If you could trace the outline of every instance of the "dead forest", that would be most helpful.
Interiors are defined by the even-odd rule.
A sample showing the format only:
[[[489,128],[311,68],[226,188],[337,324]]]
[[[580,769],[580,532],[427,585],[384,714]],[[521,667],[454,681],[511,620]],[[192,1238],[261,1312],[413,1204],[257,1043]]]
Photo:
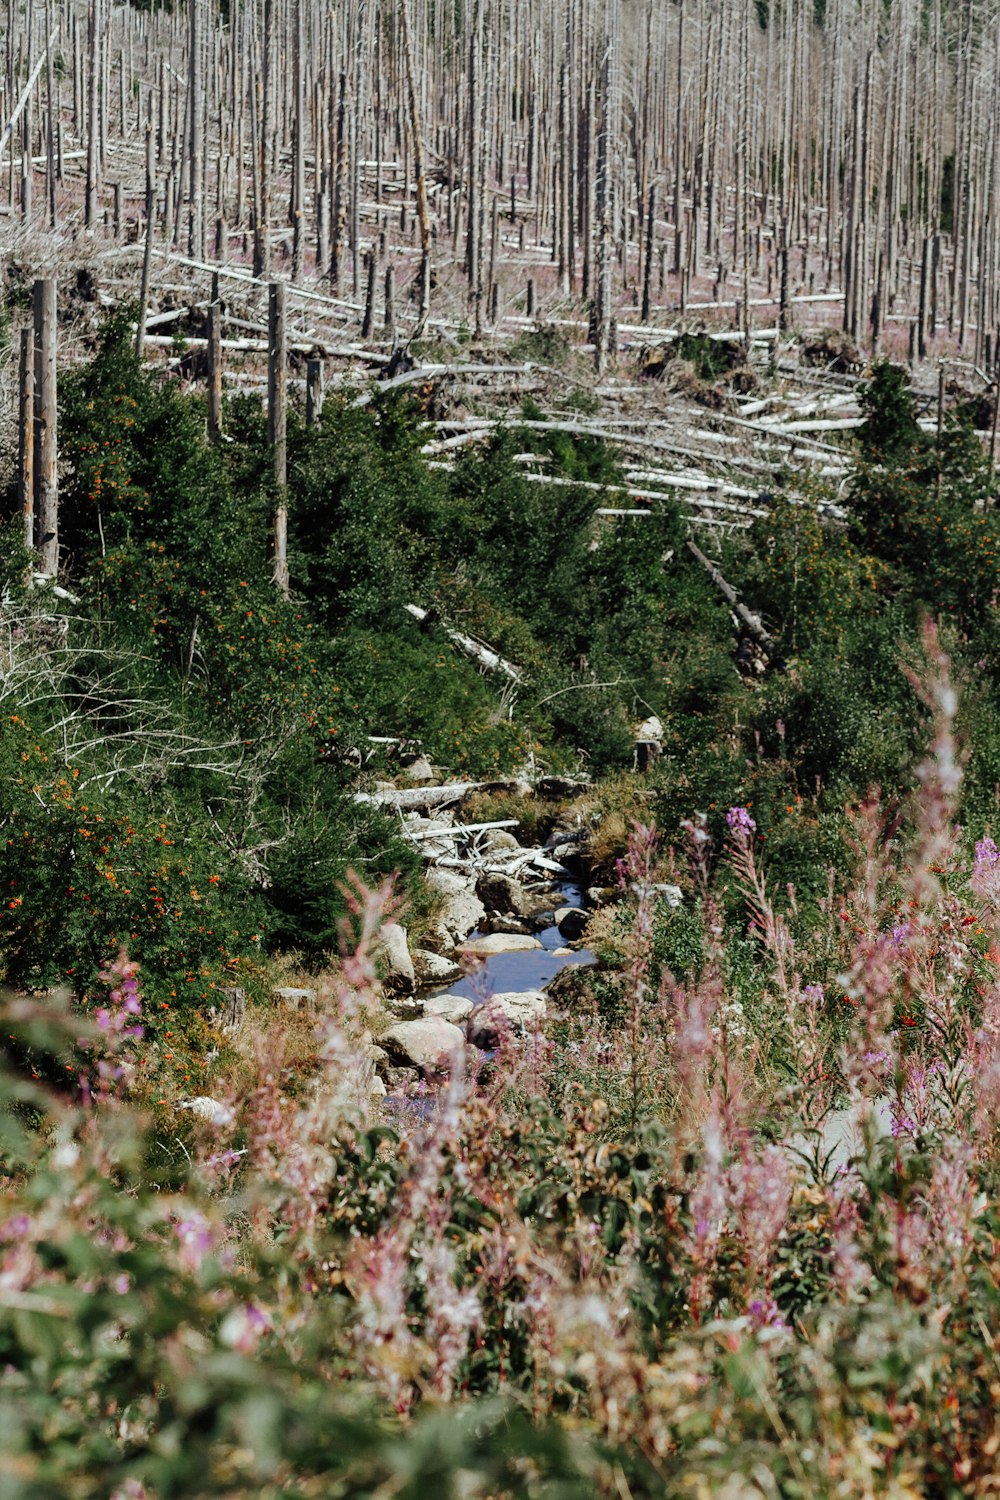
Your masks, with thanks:
[[[915,323],[917,354],[942,330],[981,361],[996,326],[999,16],[991,4],[864,0],[713,0],[462,3],[444,9],[421,0],[366,0],[330,8],[283,0],[158,8],[7,0],[0,92],[5,253],[16,258],[52,258],[87,236],[103,246],[141,246],[149,225],[157,281],[162,259],[240,267],[324,293],[346,326],[371,325],[390,269],[400,300],[391,320],[405,335],[421,324],[467,322],[477,336],[540,310],[588,306],[599,359],[613,342],[614,322],[731,306],[737,326],[789,325],[804,297],[835,297],[847,331],[877,344],[894,322]]]
[[[747,525],[759,471],[788,454],[836,479],[840,457],[817,436],[856,424],[851,359],[804,371],[795,335],[839,327],[847,349],[921,362],[951,360],[979,389],[992,387],[998,348],[1000,5],[952,0],[502,0],[360,0],[330,8],[294,0],[194,0],[168,8],[7,0],[0,70],[0,245],[8,281],[28,303],[31,282],[55,279],[78,313],[136,298],[144,312],[135,333],[139,352],[209,384],[211,429],[219,431],[224,388],[269,390],[277,482],[282,483],[282,408],[289,386],[314,412],[326,388],[386,375],[448,383],[452,402],[428,443],[437,463],[490,428],[483,410],[545,387],[544,370],[508,352],[526,333],[544,327],[585,359],[608,410],[595,427],[622,442],[633,466],[619,506],[639,510],[666,487],[691,501],[702,525]],[[743,343],[747,366],[791,367],[798,379],[783,400],[764,398],[752,378],[709,437],[652,400],[636,375],[657,370],[655,348],[688,329]],[[24,413],[35,403],[36,526],[45,526],[37,485],[54,487],[54,445],[39,414],[56,347],[38,292],[32,332],[8,339],[3,356],[3,416],[9,432]],[[59,358],[72,360],[88,319],[60,317]],[[399,370],[400,347],[421,347],[421,368]]]

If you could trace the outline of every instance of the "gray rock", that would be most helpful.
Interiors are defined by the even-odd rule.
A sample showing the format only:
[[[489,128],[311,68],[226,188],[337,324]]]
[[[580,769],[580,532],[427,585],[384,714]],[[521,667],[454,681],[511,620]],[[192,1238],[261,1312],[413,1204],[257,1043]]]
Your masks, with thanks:
[[[315,1003],[317,996],[315,989],[304,987],[297,987],[283,986],[275,989],[272,994],[276,1000],[286,1008],[294,1010],[308,1007]]]
[[[484,842],[487,849],[496,852],[513,852],[519,850],[520,846],[515,836],[508,829],[494,829],[484,832]]]
[[[600,907],[615,903],[621,898],[621,890],[617,887],[598,887],[594,886],[586,889],[586,897],[590,907]]]
[[[401,778],[411,785],[426,785],[432,783],[436,780],[435,773],[428,759],[424,756],[420,756],[404,769]]]
[[[425,1002],[425,1016],[439,1016],[455,1025],[461,1025],[472,1013],[475,1007],[473,1001],[467,997],[448,993],[432,997]]]
[[[663,901],[668,907],[675,909],[683,904],[683,893],[677,885],[660,882],[652,883],[648,886],[640,881],[630,883],[629,889],[639,897],[648,896],[656,900]]]
[[[387,1095],[387,1088],[383,1079],[376,1074],[371,1080],[368,1091],[371,1097],[385,1098]]]
[[[555,914],[555,921],[561,935],[569,941],[579,940],[583,935],[589,920],[589,913],[581,907],[560,907]]]
[[[815,1133],[795,1135],[788,1141],[788,1148],[800,1163],[803,1158],[818,1161],[827,1178],[864,1155],[866,1150],[866,1134],[870,1131],[875,1141],[891,1137],[893,1118],[891,1101],[884,1096],[873,1099],[858,1099],[848,1107],[830,1111],[824,1116]]]
[[[533,935],[496,932],[463,942],[461,951],[478,956],[488,956],[501,953],[528,951],[541,948],[542,944]]]
[[[538,991],[504,993],[495,995],[474,1011],[467,1025],[467,1035],[474,1045],[487,1049],[495,1048],[505,1036],[522,1037],[537,1028],[546,1017],[546,996]]]
[[[468,881],[456,872],[435,868],[426,873],[425,880],[430,889],[438,894],[441,899],[441,910],[435,931],[442,942],[452,945],[460,943],[485,917],[485,909]]]
[[[438,982],[447,983],[461,976],[461,967],[453,959],[443,955],[436,954],[424,949],[416,949],[413,954],[414,966],[419,977],[424,983]]]
[[[480,926],[480,931],[488,933],[529,934],[538,926],[528,919],[489,913]]]
[[[413,962],[408,949],[406,929],[396,923],[385,923],[380,930],[373,947],[373,956],[385,989],[395,994],[411,994],[415,985],[415,974]]]
[[[526,902],[530,915],[534,920],[539,921],[544,918],[544,925],[554,925],[554,912],[558,899],[557,894],[550,889],[536,891],[527,893]]]
[[[511,914],[515,916],[526,916],[525,894],[520,881],[511,876],[493,871],[484,871],[479,874],[476,884],[476,893],[488,912]]]
[[[425,1071],[435,1071],[442,1067],[447,1068],[462,1051],[465,1044],[465,1037],[457,1026],[439,1016],[430,1015],[397,1023],[379,1038],[379,1043],[396,1062]]]

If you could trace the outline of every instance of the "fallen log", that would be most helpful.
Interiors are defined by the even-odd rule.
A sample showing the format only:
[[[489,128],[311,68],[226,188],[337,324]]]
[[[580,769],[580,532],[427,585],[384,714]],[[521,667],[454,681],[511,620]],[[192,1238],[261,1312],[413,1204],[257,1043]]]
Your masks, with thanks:
[[[451,783],[438,786],[388,789],[374,793],[356,793],[353,800],[357,803],[363,803],[396,808],[403,811],[418,811],[423,808],[440,807],[459,802],[474,792],[480,790],[498,791],[514,789],[515,783],[511,781],[479,781]]]
[[[405,830],[407,837],[414,841],[435,840],[444,840],[479,832],[517,827],[518,819],[503,820],[455,825],[443,828],[412,830]]]
[[[501,672],[514,682],[521,683],[523,676],[522,670],[502,657],[490,648],[441,621],[442,627],[452,642],[473,659],[488,670]],[[428,612],[415,605],[408,604],[403,607],[413,618],[422,623],[428,619]]]
[[[780,658],[776,644],[759,619],[740,600],[736,591],[693,541],[689,539],[686,543],[687,548],[704,569],[746,629],[775,667],[783,670],[783,663]]]
[[[483,787],[486,783],[464,782],[433,787],[417,788],[396,788],[375,793],[356,793],[354,797],[355,802],[415,811],[425,808],[445,806],[460,801],[472,792]]]

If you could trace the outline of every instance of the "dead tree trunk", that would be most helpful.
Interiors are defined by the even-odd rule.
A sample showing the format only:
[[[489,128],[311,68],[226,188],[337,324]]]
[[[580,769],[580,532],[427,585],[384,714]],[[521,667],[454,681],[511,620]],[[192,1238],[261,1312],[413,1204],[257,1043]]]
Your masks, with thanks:
[[[287,381],[286,286],[284,282],[272,282],[269,289],[269,326],[268,439],[272,449],[274,482],[276,496],[273,541],[273,575],[276,586],[285,596],[290,592],[287,556],[287,441],[286,437]]]
[[[208,313],[208,437],[212,443],[217,444],[221,441],[223,428],[222,421],[223,367],[221,340],[222,310],[221,303],[216,293],[211,302]]]
[[[19,462],[18,466],[19,484],[19,502],[22,515],[24,545],[30,552],[34,545],[34,339],[33,328],[24,328],[20,336],[19,381]]]
[[[58,496],[56,331],[56,281],[48,277],[34,283],[35,403],[34,471],[36,531],[35,539],[40,571],[53,578],[58,571]]]
[[[431,283],[431,232],[422,133],[416,84],[412,44],[408,17],[407,0],[400,0],[401,31],[406,71],[408,104],[416,187],[417,209],[421,240],[421,260],[419,274],[419,312],[414,337],[422,333],[429,315]]]
[[[147,128],[146,141],[145,239],[135,351],[137,360],[141,361],[144,353],[145,329],[149,296],[153,242],[155,233],[155,215],[156,207],[154,165],[154,141],[151,123]]]

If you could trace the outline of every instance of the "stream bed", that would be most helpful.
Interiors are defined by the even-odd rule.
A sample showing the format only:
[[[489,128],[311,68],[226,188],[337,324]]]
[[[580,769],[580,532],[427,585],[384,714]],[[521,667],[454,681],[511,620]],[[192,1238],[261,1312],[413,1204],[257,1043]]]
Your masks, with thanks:
[[[463,995],[479,1004],[491,995],[544,989],[564,967],[584,965],[595,962],[595,955],[587,949],[578,949],[568,952],[566,941],[554,924],[534,934],[543,946],[539,949],[492,954],[484,958],[475,973],[435,989],[433,993]],[[580,886],[571,879],[557,882],[553,892],[553,906],[586,906],[585,897]]]

